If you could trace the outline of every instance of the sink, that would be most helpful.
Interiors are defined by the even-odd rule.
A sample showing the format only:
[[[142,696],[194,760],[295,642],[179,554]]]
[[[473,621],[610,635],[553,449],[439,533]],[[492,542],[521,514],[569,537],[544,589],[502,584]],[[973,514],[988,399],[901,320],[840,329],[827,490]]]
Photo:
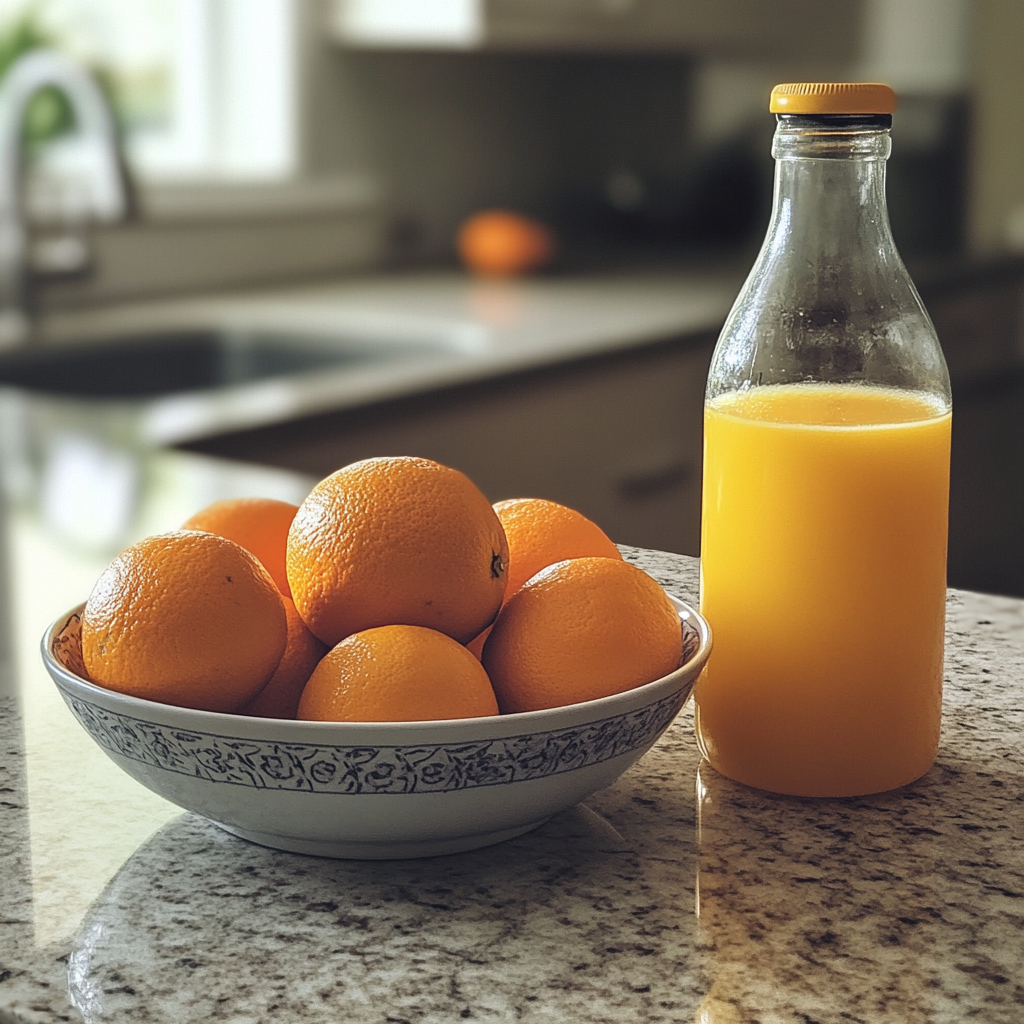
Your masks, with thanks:
[[[223,388],[266,380],[424,356],[437,349],[421,344],[368,340],[364,338],[327,337],[213,329],[180,331],[120,337],[114,340],[20,350],[0,355],[0,384],[42,393],[100,399],[138,399]]]

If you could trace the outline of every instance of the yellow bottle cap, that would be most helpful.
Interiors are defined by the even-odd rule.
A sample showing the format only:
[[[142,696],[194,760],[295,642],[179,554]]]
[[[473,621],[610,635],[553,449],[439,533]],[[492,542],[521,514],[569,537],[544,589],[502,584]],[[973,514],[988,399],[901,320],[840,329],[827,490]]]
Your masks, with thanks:
[[[769,109],[772,113],[795,114],[891,114],[896,108],[896,94],[890,86],[880,83],[791,83],[777,85],[772,90]]]

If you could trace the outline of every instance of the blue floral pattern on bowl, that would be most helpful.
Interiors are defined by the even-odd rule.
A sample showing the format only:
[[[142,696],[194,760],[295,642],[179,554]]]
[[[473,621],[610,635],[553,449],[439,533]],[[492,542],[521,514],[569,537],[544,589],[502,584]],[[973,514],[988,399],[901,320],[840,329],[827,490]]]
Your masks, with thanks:
[[[560,774],[607,761],[651,744],[679,712],[691,690],[688,685],[646,707],[573,728],[447,745],[357,746],[270,742],[177,729],[110,711],[61,691],[67,704],[84,727],[100,745],[113,754],[165,770],[218,783],[255,788],[340,795],[434,793],[504,785]]]

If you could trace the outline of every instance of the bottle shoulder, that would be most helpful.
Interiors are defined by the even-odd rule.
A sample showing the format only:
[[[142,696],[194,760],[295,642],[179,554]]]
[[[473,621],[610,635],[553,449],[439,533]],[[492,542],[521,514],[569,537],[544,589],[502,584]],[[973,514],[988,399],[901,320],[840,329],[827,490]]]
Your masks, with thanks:
[[[777,384],[807,381],[852,381],[931,393],[949,400],[949,376],[937,334],[918,291],[897,252],[874,253],[874,259],[863,257],[825,261],[812,259],[794,249],[775,245],[769,236],[726,319],[716,347],[709,376],[708,397],[755,384]]]

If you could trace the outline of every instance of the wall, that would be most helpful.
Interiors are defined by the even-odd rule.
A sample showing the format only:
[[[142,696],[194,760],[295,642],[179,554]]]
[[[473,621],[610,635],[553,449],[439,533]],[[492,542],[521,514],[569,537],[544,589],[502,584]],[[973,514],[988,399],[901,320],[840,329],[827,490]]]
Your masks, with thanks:
[[[327,43],[312,70],[310,123],[320,127],[308,136],[310,167],[321,173],[368,172],[380,185],[391,220],[394,259],[415,261],[452,259],[455,228],[466,215],[481,207],[499,205],[560,221],[602,201],[608,175],[628,170],[663,179],[683,172],[689,152],[690,59],[680,56],[625,57],[581,55],[383,52],[345,50]]]
[[[973,249],[980,253],[991,253],[1009,249],[1024,251],[1024,4],[1019,0],[975,0],[974,53],[974,123],[972,138],[970,241]]]
[[[732,213],[727,196],[720,209],[706,210],[702,191],[709,183],[765,191],[764,175],[771,179],[770,138],[773,123],[766,110],[770,85],[784,79],[844,77],[857,47],[849,28],[857,23],[858,5],[845,0],[834,7],[836,39],[829,51],[810,47],[797,59],[711,56],[692,51],[684,53],[522,52],[376,52],[343,46],[311,30],[306,92],[310,99],[307,150],[310,166],[322,173],[365,173],[379,183],[392,224],[393,258],[398,262],[452,260],[455,229],[463,218],[480,207],[502,204],[548,218],[570,239],[590,233],[585,246],[594,251],[601,230],[651,240],[707,242],[708,221]],[[322,26],[330,16],[331,0],[314,0]],[[701,161],[715,147],[721,150],[719,162],[708,167]],[[750,181],[752,164],[760,164],[760,182]],[[695,224],[695,211],[707,215]]]
[[[900,90],[954,92],[964,86],[963,38],[971,0],[864,0],[860,39],[855,36],[852,0],[836,5],[836,47],[814,47],[798,60],[682,54],[629,55],[362,51],[342,48],[326,31],[333,0],[300,0],[303,172],[315,180],[359,183],[360,198],[323,211],[258,210],[240,218],[201,215],[97,232],[98,262],[94,276],[48,289],[48,303],[65,306],[177,290],[212,289],[453,260],[453,238],[458,222],[478,207],[503,204],[548,218],[570,234],[585,228],[613,228],[611,252],[627,240],[705,243],[726,214],[736,213],[735,233],[757,238],[764,230],[772,121],[765,110],[767,91],[775,81],[904,75]],[[1005,244],[1007,216],[1024,205],[1019,167],[1024,166],[1020,45],[1024,6],[1019,0],[976,0],[979,21],[978,92],[979,96],[970,234],[975,247],[993,249]],[[925,104],[915,119],[909,102],[897,116],[895,156],[890,169],[895,219],[932,193],[918,184],[934,180],[918,142],[934,111]],[[929,250],[960,241],[956,232],[944,239],[921,235]],[[916,220],[927,225],[939,196]],[[914,174],[903,174],[898,162],[910,157]],[[963,188],[954,174],[948,189]],[[717,206],[705,199],[717,188]],[[165,240],[168,259],[158,261]]]

